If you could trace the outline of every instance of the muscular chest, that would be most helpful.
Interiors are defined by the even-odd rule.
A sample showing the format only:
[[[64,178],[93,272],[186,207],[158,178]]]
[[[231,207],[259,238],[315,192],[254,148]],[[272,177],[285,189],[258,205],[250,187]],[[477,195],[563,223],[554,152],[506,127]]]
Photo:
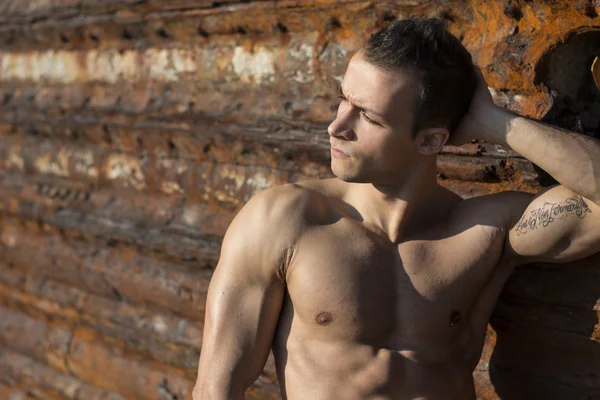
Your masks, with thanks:
[[[288,284],[289,302],[288,308],[293,311],[295,328],[321,340],[346,340],[392,347],[399,346],[403,340],[428,339],[443,339],[451,336],[466,323],[473,303],[481,291],[500,255],[501,243],[494,232],[475,227],[458,235],[430,237],[405,242],[399,245],[385,242],[368,231],[343,223],[316,229],[300,241],[295,253]]]

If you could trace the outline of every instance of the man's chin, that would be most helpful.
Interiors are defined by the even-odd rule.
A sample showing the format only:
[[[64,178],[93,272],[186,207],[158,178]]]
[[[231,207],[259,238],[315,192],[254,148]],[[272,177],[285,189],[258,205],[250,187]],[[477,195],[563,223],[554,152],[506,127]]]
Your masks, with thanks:
[[[366,171],[350,171],[336,168],[332,168],[333,174],[339,179],[345,182],[351,183],[370,184],[390,185],[390,183],[386,183],[382,178],[384,174],[377,173],[374,171],[370,171],[367,174]]]
[[[357,166],[356,164],[346,165],[348,164],[334,162],[332,159],[331,168],[334,175],[339,179],[346,182],[353,183],[370,183],[369,174],[365,174],[365,171],[360,168],[356,168]],[[350,166],[355,168],[347,168]]]
[[[369,183],[369,180],[365,177],[359,174],[353,174],[349,173],[346,171],[337,171],[333,170],[334,175],[339,179],[346,182],[351,183]]]

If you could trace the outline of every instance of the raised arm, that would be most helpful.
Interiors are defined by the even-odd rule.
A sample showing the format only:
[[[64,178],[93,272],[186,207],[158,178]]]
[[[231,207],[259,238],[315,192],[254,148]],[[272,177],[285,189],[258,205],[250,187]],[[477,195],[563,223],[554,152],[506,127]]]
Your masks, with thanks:
[[[502,145],[515,151],[539,166],[555,178],[561,184],[536,195],[516,194],[502,206],[507,211],[508,232],[505,256],[516,265],[534,261],[565,262],[582,258],[600,251],[600,141],[583,135],[567,131],[516,115],[493,104],[482,76],[480,86],[470,110],[459,131],[462,141],[475,138]]]
[[[293,217],[301,208],[298,188],[287,185],[283,187],[267,189],[250,200],[233,220],[225,236],[219,262],[209,285],[203,339],[196,383],[193,395],[193,400],[244,400],[244,392],[258,377],[267,359],[284,297],[287,262],[292,253],[293,244],[300,228],[299,221]]]

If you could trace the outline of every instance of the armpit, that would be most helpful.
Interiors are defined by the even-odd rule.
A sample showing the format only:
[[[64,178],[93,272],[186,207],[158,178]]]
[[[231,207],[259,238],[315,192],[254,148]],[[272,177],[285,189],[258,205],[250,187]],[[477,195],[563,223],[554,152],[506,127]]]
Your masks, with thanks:
[[[292,263],[294,255],[295,255],[296,247],[295,245],[291,245],[286,248],[284,255],[283,261],[280,266],[279,275],[280,279],[284,282],[288,282],[289,275],[293,271],[291,271],[290,267]]]

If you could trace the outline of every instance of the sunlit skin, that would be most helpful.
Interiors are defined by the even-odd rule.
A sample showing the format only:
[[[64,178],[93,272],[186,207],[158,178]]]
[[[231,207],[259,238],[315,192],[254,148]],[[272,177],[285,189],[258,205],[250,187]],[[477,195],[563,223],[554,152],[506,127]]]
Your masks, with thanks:
[[[400,231],[400,226],[395,226],[393,221],[407,223],[411,211],[407,209],[411,203],[415,204],[432,199],[436,196],[448,197],[449,193],[437,185],[435,160],[438,153],[450,137],[446,128],[428,128],[413,134],[414,114],[416,103],[417,80],[414,74],[406,71],[390,72],[368,63],[359,52],[350,61],[344,78],[340,86],[340,102],[335,120],[328,127],[332,156],[331,167],[334,174],[343,181],[370,184],[350,187],[361,192],[357,201],[367,200],[365,206],[380,210],[372,216],[393,240]],[[405,218],[389,218],[393,215],[403,215]],[[365,192],[371,192],[367,197]]]
[[[413,74],[408,72],[389,72],[365,62],[359,53],[352,58],[340,87],[339,96],[341,100],[336,118],[327,129],[331,137],[332,153],[332,171],[342,180],[353,182],[367,182],[393,187],[405,181],[408,173],[413,172],[415,167],[431,166],[435,161],[435,156],[448,137],[448,131],[443,128],[422,130],[415,138],[413,134],[414,114],[416,103],[417,80]],[[339,149],[350,157],[344,157],[334,152]]]
[[[339,96],[341,101],[338,108],[336,118],[328,127],[332,149],[332,171],[342,180],[356,182],[370,182],[393,186],[402,181],[407,170],[406,166],[413,164],[418,155],[418,142],[412,140],[411,134],[415,104],[415,80],[412,74],[403,74],[388,72],[375,67],[358,57],[354,57],[349,64],[345,77],[340,86]],[[335,153],[335,149],[344,152],[348,157]]]
[[[444,126],[413,131],[417,78],[408,71],[387,71],[366,62],[360,52],[352,57],[341,85],[342,98],[335,119],[328,128],[331,144],[331,168],[337,178],[284,185],[264,190],[250,200],[237,215],[225,235],[220,260],[209,285],[203,340],[194,400],[244,399],[244,391],[256,381],[272,348],[283,399],[320,400],[404,399],[463,400],[476,399],[472,373],[479,359],[489,318],[500,291],[515,267],[531,261],[567,262],[600,252],[600,142],[525,119],[493,105],[482,76],[472,107],[452,136]],[[535,197],[527,193],[507,192],[464,200],[436,183],[436,156],[446,142],[459,145],[475,138],[502,145],[520,153],[550,173],[561,183]],[[540,222],[539,215],[549,215],[550,209],[555,217]]]

